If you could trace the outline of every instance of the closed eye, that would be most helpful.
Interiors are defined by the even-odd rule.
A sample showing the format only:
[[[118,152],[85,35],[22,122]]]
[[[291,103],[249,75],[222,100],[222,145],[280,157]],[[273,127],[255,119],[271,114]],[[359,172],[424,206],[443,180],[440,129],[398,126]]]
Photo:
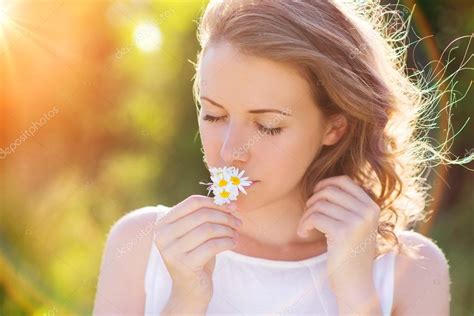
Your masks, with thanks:
[[[276,135],[281,133],[282,132],[282,128],[268,128],[258,123],[254,123],[257,125],[258,130],[266,134],[272,135]],[[224,120],[226,116],[218,117],[213,116],[209,115],[205,115],[201,118],[204,120],[212,122],[218,122]]]

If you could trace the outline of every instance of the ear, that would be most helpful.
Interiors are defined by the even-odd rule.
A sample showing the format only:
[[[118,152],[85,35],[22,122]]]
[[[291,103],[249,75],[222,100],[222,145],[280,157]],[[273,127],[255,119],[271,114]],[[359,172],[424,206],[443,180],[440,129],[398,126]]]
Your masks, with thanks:
[[[336,114],[329,118],[327,125],[326,131],[325,135],[323,139],[323,145],[333,145],[337,143],[344,134],[347,128],[348,123],[346,117],[342,114]]]

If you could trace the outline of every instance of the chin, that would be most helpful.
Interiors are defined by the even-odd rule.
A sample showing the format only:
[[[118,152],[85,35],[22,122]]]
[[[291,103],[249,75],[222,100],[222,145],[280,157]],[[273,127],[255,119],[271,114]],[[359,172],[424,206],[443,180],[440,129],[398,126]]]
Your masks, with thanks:
[[[260,196],[258,196],[258,201],[257,199],[257,195],[251,193],[247,191],[247,195],[240,193],[236,201],[234,201],[237,205],[237,211],[243,213],[252,211],[262,206],[265,203],[261,203],[265,200]]]

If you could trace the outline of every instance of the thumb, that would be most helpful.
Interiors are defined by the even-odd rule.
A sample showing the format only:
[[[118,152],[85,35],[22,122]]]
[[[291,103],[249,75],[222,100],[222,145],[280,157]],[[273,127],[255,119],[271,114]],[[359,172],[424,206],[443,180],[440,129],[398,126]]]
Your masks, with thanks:
[[[305,230],[306,230],[305,224],[306,220],[310,213],[308,207],[305,207],[304,211],[299,221],[298,226],[298,234],[299,234]]]
[[[307,231],[307,227],[306,222],[304,218],[302,218],[298,226],[297,234],[302,237],[306,237],[308,236]]]
[[[204,270],[206,270],[211,276],[215,268],[216,258],[214,257],[212,257],[212,259],[208,261],[208,263],[204,266]]]

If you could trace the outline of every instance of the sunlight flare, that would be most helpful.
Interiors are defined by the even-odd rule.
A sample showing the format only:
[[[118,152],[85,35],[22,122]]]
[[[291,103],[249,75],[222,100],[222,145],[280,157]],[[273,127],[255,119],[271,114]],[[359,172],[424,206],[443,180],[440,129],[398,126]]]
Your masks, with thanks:
[[[160,47],[161,43],[162,35],[160,30],[156,24],[150,23],[142,23],[137,26],[134,33],[134,39],[136,46],[140,49],[145,52],[151,52],[156,50]]]

